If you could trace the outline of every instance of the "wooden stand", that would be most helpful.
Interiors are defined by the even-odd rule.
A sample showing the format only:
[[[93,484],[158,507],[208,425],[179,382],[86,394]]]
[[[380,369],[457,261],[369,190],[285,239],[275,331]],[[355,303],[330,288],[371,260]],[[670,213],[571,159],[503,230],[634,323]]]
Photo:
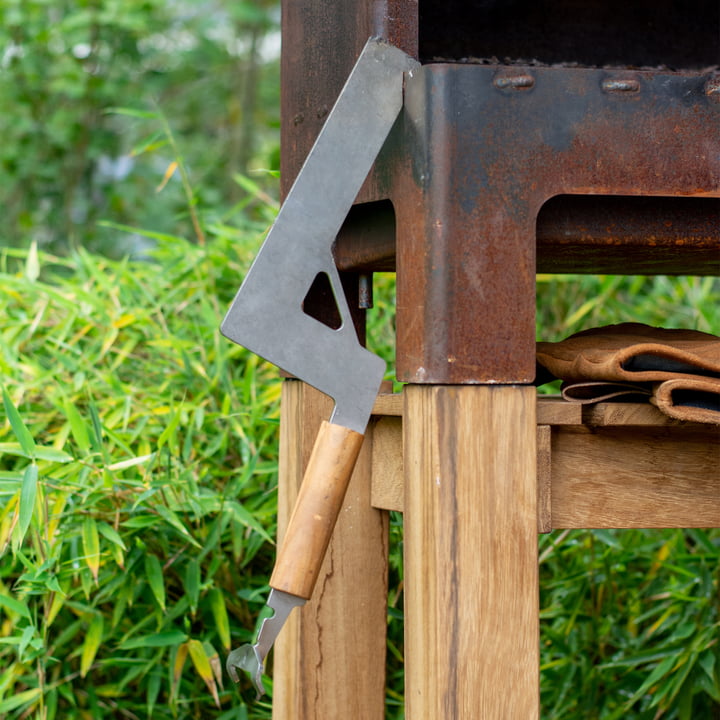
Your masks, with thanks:
[[[401,395],[380,395],[313,600],[290,618],[274,649],[274,720],[311,720],[342,717],[364,720],[384,719],[387,574],[387,510],[404,511],[406,714],[408,720],[533,719],[539,715],[539,681],[537,532],[568,528],[720,527],[718,468],[720,461],[720,428],[671,420],[649,404],[603,404],[585,407],[550,398],[536,398],[534,388],[521,386],[408,386]],[[281,447],[280,526],[286,525],[317,429],[330,412],[330,401],[298,381],[287,381],[283,390]]]
[[[535,390],[531,387],[493,386],[409,386],[405,392],[404,457],[406,470],[405,495],[405,615],[406,715],[414,720],[497,718],[528,720],[539,717],[539,626],[535,464]]]
[[[368,437],[361,450],[313,597],[301,610],[293,611],[273,650],[274,679],[273,718],[277,720],[348,718],[380,720],[384,717],[384,705],[387,601],[388,523],[387,512],[373,508],[370,503],[372,439]],[[279,485],[279,535],[284,534],[320,424],[330,416],[332,401],[299,381],[289,380],[284,383],[281,410],[280,478]]]

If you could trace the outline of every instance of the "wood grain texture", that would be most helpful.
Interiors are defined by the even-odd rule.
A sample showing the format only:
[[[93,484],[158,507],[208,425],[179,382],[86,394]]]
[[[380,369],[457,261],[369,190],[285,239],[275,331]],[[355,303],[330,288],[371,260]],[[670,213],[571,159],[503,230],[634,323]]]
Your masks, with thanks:
[[[313,596],[303,608],[293,612],[277,641],[273,653],[274,677],[273,720],[321,720],[346,717],[364,720],[383,720],[384,712],[387,605],[388,515],[370,506],[370,466],[372,435],[368,434],[359,455]],[[279,537],[284,534],[321,421],[329,417],[332,407],[329,399],[299,381],[287,380],[283,388],[281,423],[279,510]]]
[[[608,424],[583,426],[537,426],[538,532],[548,532],[552,529],[693,527],[720,527],[720,429],[707,425],[684,423],[648,415],[644,410],[630,406],[617,410],[599,408],[592,418]],[[375,427],[373,450],[372,500],[374,507],[403,512],[405,479],[402,464],[401,417],[380,418]],[[648,419],[651,424],[629,426],[624,423],[631,417]]]
[[[672,418],[661,411],[655,406],[649,403],[600,403],[581,406],[583,424],[598,426],[637,426],[678,427],[687,426],[687,424]]]
[[[579,404],[566,401],[561,396],[537,396],[537,420],[538,424],[547,425],[578,425],[582,424],[582,412],[583,406]]]
[[[372,414],[378,416],[403,416],[404,401],[402,393],[384,392],[381,391],[377,397],[373,409]]]
[[[571,403],[558,396],[537,396],[537,424],[552,425],[579,425],[583,423],[583,406],[577,403]],[[378,394],[373,410],[373,415],[380,416],[402,416],[404,408],[404,402],[402,393],[394,393],[385,391]],[[654,421],[658,412],[656,408],[649,406],[656,413],[649,413],[648,417],[652,416]],[[625,408],[625,412],[617,414],[624,418],[629,410]]]
[[[687,424],[671,418],[649,403],[633,403],[611,402],[584,405],[566,401],[561,396],[537,396],[537,421],[539,425],[563,426],[583,424],[601,426],[679,426]],[[378,395],[373,410],[373,416],[402,416],[404,405],[402,393],[383,392]]]
[[[477,720],[534,720],[539,713],[539,651],[536,487],[536,408],[534,388],[523,386],[407,386],[404,418],[405,490],[405,620],[406,718],[414,720]]]
[[[552,438],[552,528],[667,528],[720,527],[720,433],[711,426],[688,424],[669,427],[556,428]]]
[[[294,508],[284,535],[270,582],[271,587],[307,600],[311,597],[327,547],[329,543],[364,436],[343,426],[322,421],[303,479]]]
[[[389,416],[374,419],[372,426],[373,435],[372,452],[372,479],[371,500],[373,507],[402,512],[404,504],[404,487],[402,441],[402,418]]]
[[[552,463],[551,448],[552,428],[548,425],[537,425],[537,507],[538,533],[548,533],[552,531]]]

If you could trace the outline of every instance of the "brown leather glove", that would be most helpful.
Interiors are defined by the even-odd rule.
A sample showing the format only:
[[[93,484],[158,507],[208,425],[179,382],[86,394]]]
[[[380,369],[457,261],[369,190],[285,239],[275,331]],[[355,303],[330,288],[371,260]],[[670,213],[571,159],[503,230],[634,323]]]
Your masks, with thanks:
[[[537,342],[537,361],[555,376],[566,381],[601,381],[660,382],[668,379],[707,377],[720,378],[720,337],[697,331],[654,328],[638,323],[626,323],[583,331],[557,343]]]
[[[657,384],[654,389],[651,402],[669,416],[681,420],[708,423],[720,425],[720,379],[714,378],[705,379],[680,379],[670,380]]]
[[[636,322],[586,330],[557,343],[537,343],[537,362],[549,373],[564,380],[562,391],[564,397],[571,401],[587,403],[621,399],[638,400],[645,396],[667,415],[682,420],[720,424],[720,337],[697,331],[654,328]]]

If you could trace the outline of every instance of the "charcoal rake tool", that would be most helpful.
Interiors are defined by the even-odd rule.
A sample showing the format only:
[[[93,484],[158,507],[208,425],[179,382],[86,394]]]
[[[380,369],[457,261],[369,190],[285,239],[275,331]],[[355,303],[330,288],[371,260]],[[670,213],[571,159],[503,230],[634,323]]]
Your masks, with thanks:
[[[231,651],[225,664],[233,681],[239,682],[238,669],[248,671],[259,698],[264,692],[262,681],[265,659],[292,609],[311,597],[385,369],[384,361],[360,345],[332,254],[332,245],[344,220],[403,106],[403,74],[420,66],[403,52],[383,41],[370,38],[359,57],[221,325],[222,334],[333,398],[335,405],[330,419],[321,425],[272,575],[267,605],[275,612],[262,623],[256,642]],[[334,329],[305,313],[301,304],[318,276],[324,273],[329,281],[341,320],[340,326]]]

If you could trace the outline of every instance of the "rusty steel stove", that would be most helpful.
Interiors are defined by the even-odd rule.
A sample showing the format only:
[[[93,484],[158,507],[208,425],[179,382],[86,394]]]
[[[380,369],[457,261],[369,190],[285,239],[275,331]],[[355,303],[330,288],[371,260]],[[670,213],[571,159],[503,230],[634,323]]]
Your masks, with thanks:
[[[720,10],[716,1],[628,3],[612,2],[419,2],[396,0],[328,3],[306,0],[283,4],[283,187],[287,190],[367,36],[380,35],[425,62],[421,72],[407,82],[405,113],[337,242],[336,261],[346,272],[397,269],[397,359],[399,380],[423,383],[532,382],[533,372],[535,272],[605,272],[717,274],[720,269]]]

